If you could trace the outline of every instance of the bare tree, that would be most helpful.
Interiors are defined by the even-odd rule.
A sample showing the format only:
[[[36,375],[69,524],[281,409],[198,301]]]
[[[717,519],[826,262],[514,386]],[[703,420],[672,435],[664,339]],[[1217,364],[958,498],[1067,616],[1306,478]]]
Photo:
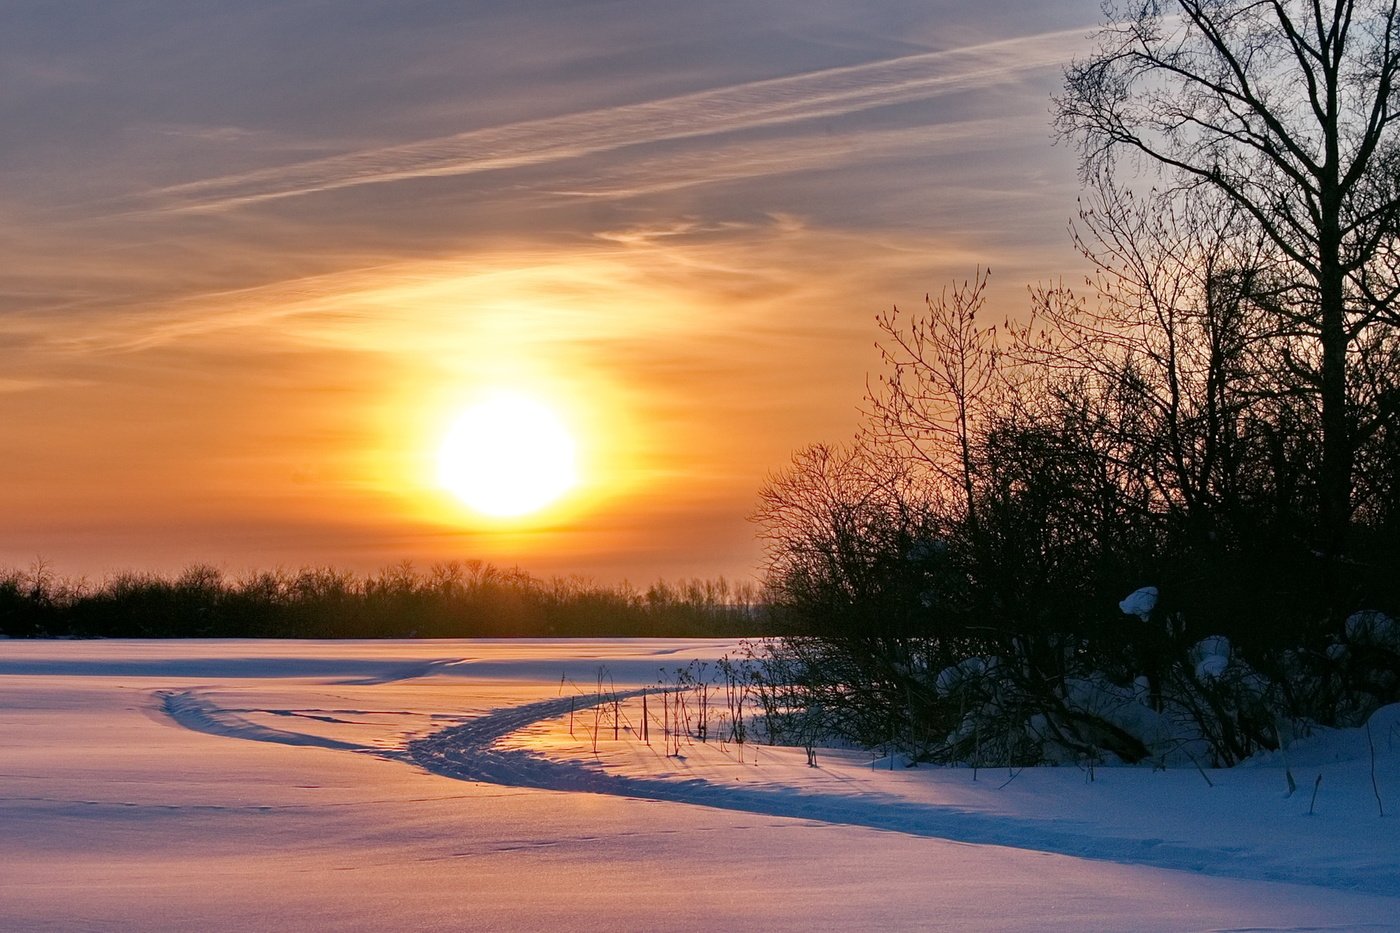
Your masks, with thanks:
[[[1274,420],[1268,407],[1289,390],[1274,374],[1277,340],[1271,313],[1290,289],[1272,265],[1268,245],[1241,219],[1241,211],[1220,196],[1183,196],[1160,192],[1138,195],[1104,181],[1087,195],[1073,229],[1074,242],[1093,267],[1093,300],[1085,300],[1063,286],[1033,288],[1031,319],[1009,330],[1009,362],[1054,383],[1085,382],[1111,436],[1110,451],[1153,509],[1200,535],[1217,535],[1256,490],[1244,488],[1258,478],[1258,422]]]
[[[770,697],[782,693],[782,708],[807,711],[812,715],[782,716],[791,737],[811,745],[816,727],[851,741],[878,743],[893,739],[910,754],[923,754],[930,737],[947,731],[929,725],[939,718],[930,679],[941,668],[963,656],[957,613],[946,604],[954,598],[945,580],[942,517],[903,457],[861,442],[840,446],[814,445],[795,454],[790,467],[770,477],[760,492],[760,505],[753,517],[768,553],[767,582],[770,602],[785,636],[766,644],[762,662]]]
[[[900,450],[933,471],[948,489],[962,495],[964,507],[975,522],[975,486],[974,435],[979,413],[984,409],[997,374],[996,326],[977,321],[984,307],[990,270],[978,270],[973,279],[942,290],[936,299],[926,294],[924,313],[908,315],[896,307],[876,318],[884,339],[877,344],[887,371],[880,378],[880,389],[871,393],[872,412],[880,442],[894,442]]]
[[[1318,398],[1322,444],[1318,499],[1321,545],[1331,564],[1346,547],[1352,511],[1351,492],[1357,447],[1373,427],[1348,398],[1358,351],[1377,325],[1391,329],[1398,323],[1393,303],[1400,294],[1395,238],[1400,212],[1400,133],[1396,125],[1396,77],[1400,70],[1400,28],[1395,0],[1146,0],[1127,9],[1110,8],[1094,53],[1067,70],[1065,93],[1056,100],[1058,130],[1079,145],[1086,178],[1103,177],[1123,154],[1168,171],[1186,188],[1213,188],[1239,209],[1292,269],[1303,292],[1273,309],[1295,342],[1282,359],[1292,376]]]
[[[795,454],[790,468],[770,477],[760,492],[760,504],[753,517],[768,554],[767,578],[800,617],[799,628],[816,624],[830,632],[872,634],[907,631],[918,615],[919,561],[911,559],[936,536],[936,519],[924,495],[899,458],[859,443],[845,446],[814,445]]]

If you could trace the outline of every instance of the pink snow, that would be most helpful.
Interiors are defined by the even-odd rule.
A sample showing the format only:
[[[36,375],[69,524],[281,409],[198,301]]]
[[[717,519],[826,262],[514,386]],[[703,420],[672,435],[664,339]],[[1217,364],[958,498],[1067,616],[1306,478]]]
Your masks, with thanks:
[[[0,929],[204,930],[865,929],[1045,930],[1400,929],[1400,838],[1390,807],[1400,810],[1400,717],[1393,709],[1374,719],[1370,747],[1361,732],[1318,734],[1289,750],[1299,792],[1287,797],[1282,760],[1211,772],[1133,768],[991,770],[902,768],[854,751],[818,750],[814,769],[802,750],[685,739],[671,756],[655,729],[642,741],[639,689],[694,658],[715,660],[735,646],[717,640],[361,642],[185,641],[0,642]],[[600,678],[619,694],[617,739],[594,710]],[[1377,788],[1388,814],[1377,816]]]

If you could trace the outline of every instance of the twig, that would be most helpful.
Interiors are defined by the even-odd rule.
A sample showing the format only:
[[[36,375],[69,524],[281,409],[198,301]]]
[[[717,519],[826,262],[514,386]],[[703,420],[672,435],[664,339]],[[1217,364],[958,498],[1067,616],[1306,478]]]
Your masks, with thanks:
[[[1285,774],[1288,790],[1285,799],[1290,797],[1297,791],[1297,786],[1289,765],[1286,748],[1282,735],[1281,729],[1277,719],[1274,724],[1280,752],[1283,759],[1285,770]]]
[[[1308,813],[1309,817],[1314,814],[1314,808],[1318,790],[1322,781],[1322,774],[1319,773],[1316,779]]]
[[[1194,755],[1188,750],[1183,747],[1182,750],[1193,764],[1208,786],[1213,788],[1215,786],[1202,767]]]
[[[1368,719],[1366,725],[1366,732],[1370,757],[1370,775],[1373,791],[1378,807],[1379,815],[1383,818],[1385,814],[1382,799],[1379,792],[1376,774],[1376,753],[1373,740],[1370,720]]]

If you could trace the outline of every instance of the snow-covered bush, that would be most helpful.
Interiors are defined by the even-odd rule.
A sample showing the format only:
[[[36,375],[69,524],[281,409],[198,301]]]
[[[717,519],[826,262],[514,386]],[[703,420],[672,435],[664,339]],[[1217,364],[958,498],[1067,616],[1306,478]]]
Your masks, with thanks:
[[[1400,701],[1400,624],[1387,614],[1376,610],[1361,610],[1351,614],[1346,618],[1336,639],[1328,644],[1324,652],[1327,663],[1323,676],[1332,705],[1336,709],[1335,725],[1358,725],[1378,707]]]
[[[1149,586],[1138,589],[1119,602],[1120,611],[1126,615],[1136,616],[1143,621],[1147,621],[1157,604],[1159,593],[1158,588],[1154,586]]]
[[[1376,610],[1362,610],[1354,613],[1347,617],[1344,624],[1345,637],[1349,643],[1377,647],[1394,651],[1400,651],[1400,624],[1384,613]]]
[[[1229,640],[1223,636],[1210,636],[1198,643],[1191,649],[1190,657],[1194,664],[1195,677],[1199,681],[1216,681],[1222,678],[1230,664],[1231,652]]]
[[[997,658],[971,657],[945,668],[935,678],[934,687],[940,697],[958,697],[968,695],[990,695],[996,691],[998,671],[1000,664]]]

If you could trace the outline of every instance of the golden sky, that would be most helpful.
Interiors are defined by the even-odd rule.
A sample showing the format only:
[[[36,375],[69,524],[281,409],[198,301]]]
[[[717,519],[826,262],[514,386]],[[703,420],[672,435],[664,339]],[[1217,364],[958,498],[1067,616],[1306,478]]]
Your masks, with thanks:
[[[843,440],[856,428],[867,375],[876,368],[874,314],[990,265],[999,315],[1022,313],[1024,287],[1079,268],[1065,232],[1077,188],[1071,153],[1050,143],[1047,97],[1098,16],[1095,3],[955,2],[605,3],[311,2],[20,2],[0,10],[0,469],[0,567],[43,560],[68,576],[213,563],[231,572],[316,564],[370,571],[394,562],[481,558],[546,575],[576,573],[606,582],[700,575],[753,576],[761,557],[747,518],[764,477],[806,443]],[[579,483],[554,507],[511,521],[477,515],[437,484],[436,452],[454,418],[484,392],[524,391],[556,411],[578,443]]]

